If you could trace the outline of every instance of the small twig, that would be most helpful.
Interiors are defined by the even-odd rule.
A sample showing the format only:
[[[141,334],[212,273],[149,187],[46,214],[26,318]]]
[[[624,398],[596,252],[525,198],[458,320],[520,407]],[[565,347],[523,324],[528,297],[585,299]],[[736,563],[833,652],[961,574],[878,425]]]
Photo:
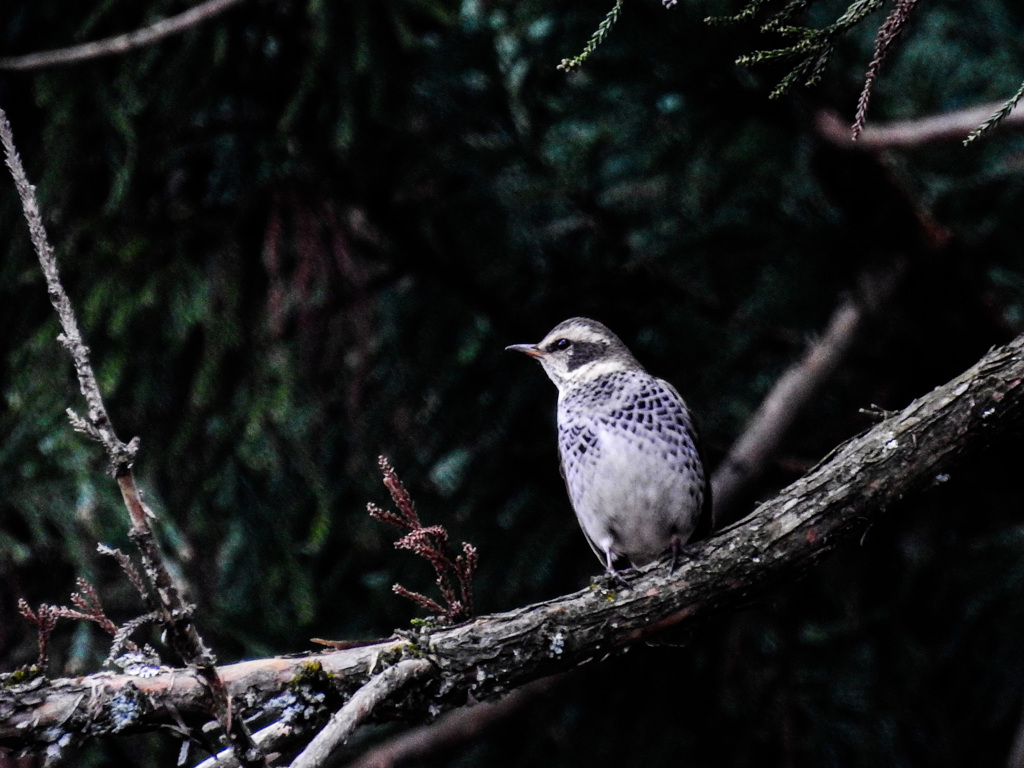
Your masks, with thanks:
[[[58,619],[64,618],[95,623],[114,637],[110,653],[105,663],[110,663],[120,652],[120,648],[127,648],[130,652],[141,653],[141,649],[128,638],[142,624],[158,620],[160,616],[150,613],[132,620],[120,628],[106,615],[95,589],[85,579],[79,578],[76,582],[80,591],[72,594],[70,600],[78,609],[61,606],[42,604],[37,611],[33,612],[25,600],[21,599],[18,604],[19,612],[37,628],[39,635],[39,655],[37,666],[42,670],[47,662],[49,637],[56,625]]]
[[[19,56],[0,58],[0,70],[31,70],[57,66],[64,66],[102,57],[121,54],[143,47],[166,37],[183,32],[196,25],[213,17],[243,0],[208,0],[208,2],[177,15],[122,35],[71,47]]]
[[[48,652],[49,638],[59,617],[55,607],[47,604],[41,604],[35,613],[24,599],[19,599],[18,607],[20,614],[37,628],[38,636],[38,647],[37,666],[40,671],[44,671],[48,660]]]
[[[143,626],[160,622],[161,616],[155,612],[149,612],[128,621],[115,632],[111,647],[104,665],[115,664],[125,648],[130,653],[143,653],[139,646],[128,638]],[[146,656],[152,656],[152,650],[147,644],[146,649]]]
[[[81,336],[73,308],[60,280],[56,259],[47,237],[33,187],[29,181],[14,145],[12,131],[5,112],[0,109],[0,136],[5,152],[6,163],[13,177],[29,227],[30,236],[44,274],[51,303],[56,311],[63,331],[57,338],[71,355],[81,390],[88,404],[88,420],[75,416],[75,426],[103,444],[107,451],[114,472],[129,468],[138,446],[135,442],[124,444],[115,436],[89,359],[90,353]]]
[[[75,581],[80,591],[71,594],[70,600],[79,610],[62,607],[58,609],[61,617],[89,621],[97,624],[105,631],[114,636],[118,631],[117,625],[106,615],[95,589],[84,578],[79,578]]]
[[[425,676],[434,668],[432,663],[425,659],[406,659],[386,669],[371,679],[356,692],[341,709],[336,712],[328,723],[306,747],[291,764],[291,768],[321,768],[329,756],[351,736],[353,732],[373,714],[379,706],[409,683]]]
[[[97,544],[97,551],[101,554],[110,556],[116,559],[129,580],[137,590],[144,601],[149,605],[151,609],[153,608],[150,594],[141,576],[129,557],[119,550],[103,544]]]
[[[392,586],[392,590],[395,594],[405,598],[419,605],[432,613],[440,615],[446,615],[447,611],[439,603],[420,593],[414,592],[397,583]]]
[[[80,591],[72,594],[70,600],[79,610],[63,607],[56,607],[58,617],[94,622],[113,637],[110,651],[104,665],[110,664],[120,655],[123,649],[135,654],[142,654],[142,649],[129,638],[139,627],[159,621],[160,617],[156,612],[150,612],[130,620],[121,627],[117,626],[105,613],[96,590],[82,577],[76,580]]]

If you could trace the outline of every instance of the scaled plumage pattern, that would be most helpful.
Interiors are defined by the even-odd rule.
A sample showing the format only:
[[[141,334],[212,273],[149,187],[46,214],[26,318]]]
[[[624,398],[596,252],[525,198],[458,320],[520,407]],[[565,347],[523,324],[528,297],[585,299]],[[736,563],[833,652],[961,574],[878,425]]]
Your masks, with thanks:
[[[684,401],[672,385],[648,374],[618,337],[598,321],[574,317],[558,325],[538,344],[520,344],[507,347],[536,358],[558,389],[557,421],[561,468],[571,502],[586,537],[608,572],[615,573],[615,561],[623,557],[635,566],[645,565],[670,551],[674,565],[683,544],[711,530],[711,493],[693,419]]]

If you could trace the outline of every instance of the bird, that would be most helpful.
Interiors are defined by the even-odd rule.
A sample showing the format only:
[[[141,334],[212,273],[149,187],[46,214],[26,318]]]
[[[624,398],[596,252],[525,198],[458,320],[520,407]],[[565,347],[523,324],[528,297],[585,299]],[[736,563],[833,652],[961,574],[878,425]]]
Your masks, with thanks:
[[[512,344],[506,350],[521,352],[537,360],[558,390],[556,417],[561,471],[572,507],[589,544],[609,575],[622,579],[616,564],[624,560],[636,569],[669,554],[673,573],[687,543],[707,536],[713,527],[710,484],[693,416],[674,386],[649,374],[620,339],[605,324],[579,316],[559,323],[537,344]]]

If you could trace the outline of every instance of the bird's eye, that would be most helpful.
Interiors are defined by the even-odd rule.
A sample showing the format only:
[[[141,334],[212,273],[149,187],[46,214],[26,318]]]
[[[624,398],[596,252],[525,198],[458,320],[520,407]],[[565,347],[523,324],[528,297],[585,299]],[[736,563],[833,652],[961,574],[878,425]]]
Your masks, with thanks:
[[[550,347],[552,351],[556,350],[561,351],[568,349],[572,345],[571,341],[565,338],[562,338],[555,341]]]

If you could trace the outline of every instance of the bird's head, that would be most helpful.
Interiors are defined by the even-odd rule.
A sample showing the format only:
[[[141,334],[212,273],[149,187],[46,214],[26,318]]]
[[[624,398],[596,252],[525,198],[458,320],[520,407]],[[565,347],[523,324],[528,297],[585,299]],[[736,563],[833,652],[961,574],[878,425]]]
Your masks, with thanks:
[[[510,345],[505,349],[522,352],[538,360],[549,377],[562,392],[615,372],[626,370],[643,370],[629,350],[616,335],[601,323],[587,318],[572,318],[557,325],[539,343]]]

